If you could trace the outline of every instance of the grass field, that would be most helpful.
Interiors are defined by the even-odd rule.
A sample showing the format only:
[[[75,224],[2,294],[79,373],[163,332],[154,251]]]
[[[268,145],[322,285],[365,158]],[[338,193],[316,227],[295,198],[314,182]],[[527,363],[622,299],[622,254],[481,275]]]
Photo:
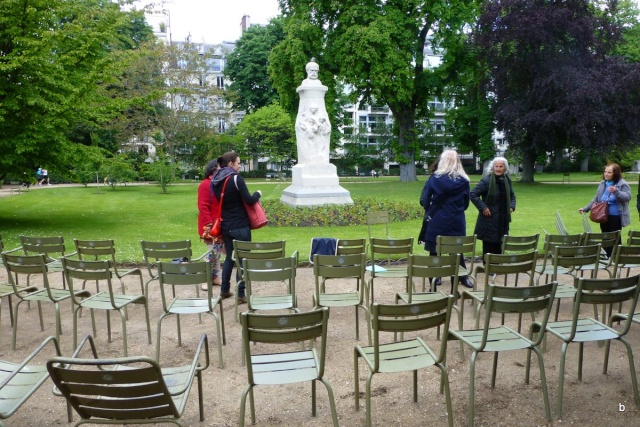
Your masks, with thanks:
[[[199,254],[204,247],[199,241],[197,233],[197,209],[196,202],[197,182],[169,186],[169,194],[163,194],[157,185],[120,186],[114,191],[106,187],[58,187],[38,188],[20,195],[0,199],[0,232],[6,248],[18,247],[18,235],[42,236],[63,235],[70,251],[73,246],[72,239],[115,239],[119,261],[138,262],[142,259],[139,240],[172,240],[189,239],[193,242],[194,253]],[[594,196],[600,173],[571,174],[571,184],[562,184],[562,174],[536,175],[537,183],[527,184],[513,183],[518,205],[511,226],[511,235],[521,235],[549,232],[555,233],[555,210],[560,211],[569,232],[581,232],[583,228],[577,209],[583,206]],[[286,240],[288,253],[298,250],[302,261],[308,260],[310,241],[312,237],[354,238],[367,236],[367,225],[344,227],[316,227],[310,228],[269,226],[253,232],[253,241]],[[366,196],[402,200],[418,204],[425,177],[421,177],[419,182],[399,183],[396,176],[377,179],[369,178],[341,184],[356,198]],[[263,190],[263,198],[278,199],[289,183],[248,180],[249,191]],[[420,219],[390,224],[390,235],[400,237],[416,237],[420,228]],[[640,228],[635,207],[637,185],[634,175],[628,178],[632,188],[632,228]],[[477,212],[472,204],[467,211],[467,234],[473,233]],[[472,176],[472,188],[481,176]],[[422,249],[416,244],[415,251],[421,253]]]

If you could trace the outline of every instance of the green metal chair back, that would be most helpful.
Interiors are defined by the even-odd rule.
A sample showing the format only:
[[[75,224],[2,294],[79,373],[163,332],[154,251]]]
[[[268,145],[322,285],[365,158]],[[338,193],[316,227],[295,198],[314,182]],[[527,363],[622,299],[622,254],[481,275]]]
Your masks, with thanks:
[[[387,211],[373,211],[367,213],[366,220],[369,240],[371,240],[378,229],[384,229],[383,237],[388,239],[390,238],[388,225],[390,221],[389,212]]]
[[[423,284],[423,293],[425,290],[426,282],[436,278],[449,277],[453,277],[451,292],[452,296],[457,288],[458,280],[458,274],[460,262],[460,258],[459,254],[443,255],[435,256],[410,254],[408,260],[407,271],[409,278],[409,283],[415,283],[417,279],[421,279]],[[407,303],[412,303],[413,286],[408,286],[406,290],[408,297]],[[453,297],[457,299],[457,293]],[[430,290],[435,292],[435,289]]]
[[[366,289],[367,297],[367,304],[369,305],[375,302],[375,292],[374,285],[376,277],[387,278],[403,278],[405,282],[405,287],[409,287],[409,282],[406,264],[403,263],[398,265],[397,263],[409,257],[413,252],[414,239],[412,238],[392,239],[370,238],[369,245],[371,252],[371,259],[372,265],[370,269],[371,276]]]
[[[622,270],[626,268],[628,278],[632,268],[640,268],[640,245],[619,245],[614,249],[613,256],[614,260],[613,265],[613,270],[612,277],[622,277]]]
[[[629,230],[626,244],[629,245],[640,245],[640,230]]]
[[[270,259],[244,259],[244,276],[246,280],[246,294],[248,301],[248,310],[257,310],[296,309],[296,288],[297,252],[290,257]],[[267,295],[258,293],[255,285],[266,282],[280,282],[285,284],[285,293]]]
[[[502,253],[518,253],[536,251],[538,250],[539,240],[539,234],[532,234],[534,235],[523,236],[519,236],[507,235],[503,236],[502,245]]]
[[[312,415],[316,416],[316,404],[315,381],[320,380],[327,388],[334,426],[338,427],[338,421],[332,387],[324,377],[329,309],[325,307],[310,312],[279,314],[261,314],[249,312],[241,313],[243,349],[246,361],[248,384],[241,397],[239,425],[244,427],[246,398],[249,393],[252,424],[255,424],[255,408],[253,396],[253,387],[260,385],[271,385],[296,383],[308,381],[312,382]],[[253,354],[253,350],[260,347],[251,343],[281,344],[298,343],[319,339],[319,349],[271,353]],[[282,398],[282,393],[277,393],[278,398]]]
[[[202,371],[208,368],[209,364],[207,337],[203,335],[197,347],[191,364],[181,367],[161,368],[156,360],[143,356],[115,358],[99,358],[92,337],[86,336],[71,357],[54,357],[47,362],[47,369],[56,387],[57,394],[62,394],[81,419],[76,425],[88,423],[103,424],[126,424],[171,423],[182,426],[181,418],[186,406],[193,383],[197,378],[200,421],[204,421],[204,411],[202,385]],[[88,341],[91,347],[93,358],[80,358],[79,354]],[[204,353],[205,363],[201,363],[200,353]],[[69,422],[73,421],[70,408],[68,414]]]
[[[436,237],[436,251],[438,255],[449,254],[471,254],[470,263],[464,268],[460,266],[458,276],[469,276],[470,279],[476,280],[471,274],[474,268],[477,237],[475,235],[467,236],[442,236],[440,235]]]
[[[363,238],[361,239],[338,239],[336,249],[336,255],[347,255],[352,254],[367,253],[367,240]]]
[[[190,240],[168,241],[164,242],[158,241],[152,241],[140,240],[143,257],[143,261],[150,277],[145,284],[145,295],[149,296],[148,289],[149,283],[159,279],[159,272],[153,270],[160,262],[169,262],[175,259],[180,259],[186,262],[191,261],[193,255]]]
[[[221,296],[214,296],[212,292],[212,277],[209,263],[202,261],[183,263],[169,263],[160,261],[158,265],[158,275],[163,311],[158,321],[156,349],[156,360],[160,361],[161,325],[163,320],[170,315],[176,315],[178,346],[182,346],[180,317],[183,315],[196,314],[210,314],[214,319],[216,327],[219,367],[224,368],[222,345],[226,343],[226,339],[224,323],[224,314]],[[176,292],[171,298],[167,296],[167,287],[180,288],[186,292]],[[207,284],[207,293],[202,298],[199,294],[201,284]],[[219,317],[214,309],[219,305]],[[190,290],[196,294],[189,293]]]

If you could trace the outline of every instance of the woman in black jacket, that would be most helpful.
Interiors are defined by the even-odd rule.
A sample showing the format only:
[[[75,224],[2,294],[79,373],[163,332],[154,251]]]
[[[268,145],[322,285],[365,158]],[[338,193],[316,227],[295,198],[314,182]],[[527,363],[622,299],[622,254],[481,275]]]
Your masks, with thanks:
[[[233,252],[233,240],[251,241],[251,232],[249,224],[249,219],[244,206],[243,201],[251,206],[260,200],[261,194],[260,190],[250,195],[243,177],[238,174],[241,166],[241,160],[236,152],[227,152],[217,159],[220,168],[211,179],[211,189],[216,198],[220,203],[222,191],[224,186],[224,197],[221,202],[222,206],[222,221],[221,226],[226,255],[225,261],[222,269],[221,298],[228,298],[233,296],[230,287],[231,274],[235,263],[232,256]],[[241,281],[238,290],[238,303],[246,303],[245,286]],[[236,283],[240,280],[238,272],[236,272]]]
[[[483,243],[483,260],[486,253],[498,254],[502,253],[502,244],[503,236],[508,234],[511,215],[516,209],[516,199],[513,189],[511,180],[507,173],[508,167],[508,161],[503,157],[496,157],[490,163],[487,169],[488,173],[481,180],[470,193],[470,199],[479,212],[474,233]]]

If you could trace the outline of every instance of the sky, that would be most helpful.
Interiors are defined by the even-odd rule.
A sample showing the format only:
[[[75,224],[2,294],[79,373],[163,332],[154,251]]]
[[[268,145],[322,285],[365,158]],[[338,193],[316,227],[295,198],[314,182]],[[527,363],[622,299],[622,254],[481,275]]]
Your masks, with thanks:
[[[240,23],[243,15],[250,15],[250,23],[266,25],[271,18],[279,15],[278,0],[168,0],[162,8],[169,11],[172,41],[184,41],[190,33],[192,42],[203,42],[217,44],[223,41],[236,41],[241,35]],[[149,3],[141,0],[141,4]]]

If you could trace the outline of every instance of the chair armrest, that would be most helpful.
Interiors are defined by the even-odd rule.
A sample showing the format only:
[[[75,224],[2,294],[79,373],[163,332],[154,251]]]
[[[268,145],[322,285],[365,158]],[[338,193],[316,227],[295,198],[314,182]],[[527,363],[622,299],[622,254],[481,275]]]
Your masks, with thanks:
[[[23,249],[22,247],[18,247],[10,250],[8,250],[2,251],[5,253],[11,253],[19,251],[22,251]]]
[[[5,378],[0,384],[0,389],[7,385],[15,376],[21,372],[26,365],[35,357],[51,342],[54,347],[56,356],[61,356],[59,344],[57,340],[54,336],[50,336],[43,341],[31,354],[24,359],[20,365],[16,366],[16,368],[12,371],[10,375]]]
[[[194,258],[190,261],[199,261],[205,258],[211,251],[207,250],[209,251],[207,251],[198,257],[196,258]]]
[[[87,342],[89,342],[92,352],[93,355],[95,359],[99,359],[99,358],[95,344],[93,338],[90,334],[86,334],[83,338],[74,352],[71,356],[71,358],[78,358],[79,353],[80,354]]]
[[[297,267],[299,263],[299,254],[298,250],[295,250],[291,256],[294,257],[295,255],[296,265]]]
[[[176,395],[180,395],[188,391],[191,387],[192,381],[196,374],[208,368],[210,363],[209,360],[209,353],[208,338],[206,334],[202,334],[200,341],[195,351],[194,357],[190,367],[189,376],[190,380],[186,383],[185,387],[179,390],[169,393],[173,396]],[[205,366],[199,366],[198,362],[203,348],[204,347],[205,360],[206,362]]]

